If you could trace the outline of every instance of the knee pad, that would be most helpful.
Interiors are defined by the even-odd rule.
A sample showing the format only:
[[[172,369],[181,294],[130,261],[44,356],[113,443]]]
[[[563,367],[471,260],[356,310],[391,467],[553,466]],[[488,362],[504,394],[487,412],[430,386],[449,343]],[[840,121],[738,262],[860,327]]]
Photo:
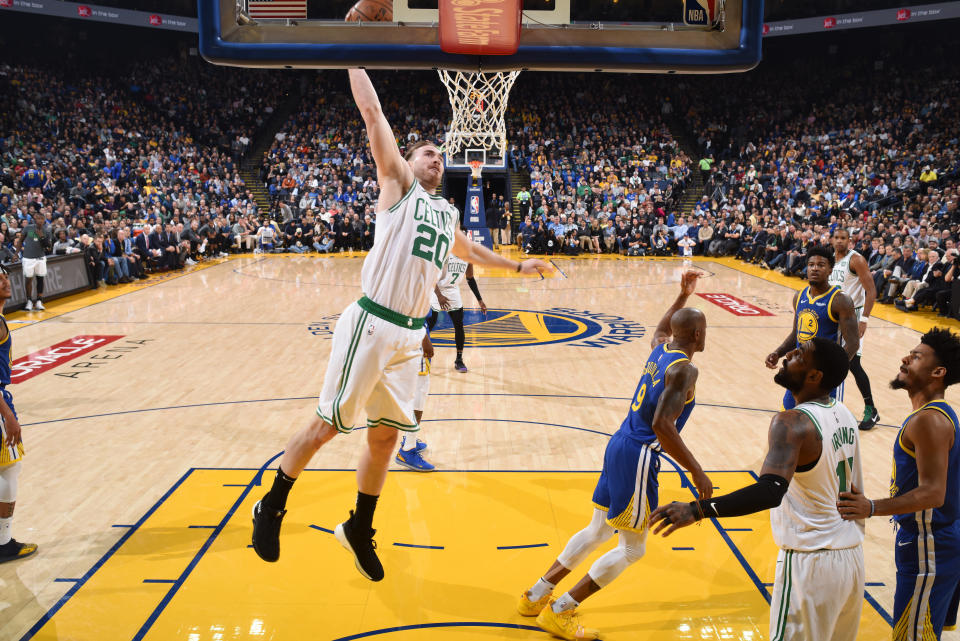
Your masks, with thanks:
[[[16,501],[18,485],[18,477],[21,464],[19,461],[12,464],[0,467],[0,503],[13,503]]]
[[[617,547],[600,557],[590,568],[589,575],[594,582],[602,588],[609,584],[629,566],[642,558],[645,553],[645,536],[633,536],[625,537],[621,531],[621,540]]]
[[[588,526],[571,537],[562,553],[557,558],[558,562],[567,569],[573,569],[600,545],[609,539],[614,534],[614,529],[605,522],[605,513],[596,509],[594,515]]]

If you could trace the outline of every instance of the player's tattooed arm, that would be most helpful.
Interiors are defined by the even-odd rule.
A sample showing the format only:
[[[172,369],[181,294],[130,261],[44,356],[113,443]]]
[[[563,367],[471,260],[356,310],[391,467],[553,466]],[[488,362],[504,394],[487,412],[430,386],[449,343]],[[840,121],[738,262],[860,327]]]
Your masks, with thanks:
[[[851,300],[846,294],[839,293],[834,296],[831,304],[833,314],[838,320],[840,333],[843,339],[843,346],[850,360],[855,357],[860,345],[860,334],[858,320]]]
[[[790,334],[787,337],[776,350],[768,355],[765,360],[766,366],[771,369],[776,369],[780,360],[789,352],[796,347],[797,337],[797,318],[795,313]],[[800,294],[799,291],[794,294],[792,305],[796,311]]]
[[[696,459],[683,442],[676,428],[676,422],[688,400],[688,396],[695,386],[698,375],[697,367],[688,362],[680,362],[668,370],[665,376],[664,389],[658,401],[652,423],[652,428],[663,450],[689,472],[700,496],[708,499],[712,494],[712,483],[704,472]]]
[[[671,321],[673,314],[684,307],[690,295],[694,293],[697,280],[703,274],[692,270],[684,273],[681,277],[680,287],[681,291],[673,303],[666,311],[656,327],[651,343],[651,348],[654,348],[663,343],[669,341],[672,335],[671,330]]]
[[[780,504],[798,463],[810,463],[818,457],[820,442],[815,428],[809,418],[799,411],[791,410],[776,415],[772,421],[768,435],[768,452],[757,482],[726,495],[687,503],[675,502],[658,507],[651,515],[650,520],[654,533],[666,536],[703,518],[715,518],[741,516],[773,508]]]

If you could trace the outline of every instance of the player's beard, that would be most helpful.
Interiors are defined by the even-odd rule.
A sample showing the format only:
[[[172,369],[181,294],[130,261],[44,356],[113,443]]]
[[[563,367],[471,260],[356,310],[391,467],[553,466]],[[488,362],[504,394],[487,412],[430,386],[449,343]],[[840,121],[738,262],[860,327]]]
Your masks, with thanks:
[[[774,378],[774,382],[780,385],[788,390],[792,393],[796,393],[803,389],[803,384],[804,376],[800,375],[792,378],[786,367],[782,367],[780,371],[778,371]]]
[[[907,385],[906,381],[900,379],[899,375],[892,380],[891,380],[889,385],[891,389],[897,390],[902,389],[906,389]]]

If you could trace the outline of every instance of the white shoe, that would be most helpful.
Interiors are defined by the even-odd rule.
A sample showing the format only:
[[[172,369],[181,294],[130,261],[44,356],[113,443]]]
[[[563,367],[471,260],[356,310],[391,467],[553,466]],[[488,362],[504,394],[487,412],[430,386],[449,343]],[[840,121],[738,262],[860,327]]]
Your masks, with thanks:
[[[38,311],[43,311],[46,309],[43,305],[41,300],[37,300],[34,305],[34,309]]]
[[[227,257],[230,255],[225,252],[220,252],[219,255],[219,257],[224,258],[222,257]]]
[[[189,266],[191,266],[196,265],[196,261],[195,261],[190,258],[188,258],[185,260],[185,264]]]
[[[25,307],[25,311],[33,311],[33,303],[31,300],[27,300]]]
[[[261,254],[262,252],[262,250],[258,248],[255,248],[253,253],[256,255],[257,254]]]

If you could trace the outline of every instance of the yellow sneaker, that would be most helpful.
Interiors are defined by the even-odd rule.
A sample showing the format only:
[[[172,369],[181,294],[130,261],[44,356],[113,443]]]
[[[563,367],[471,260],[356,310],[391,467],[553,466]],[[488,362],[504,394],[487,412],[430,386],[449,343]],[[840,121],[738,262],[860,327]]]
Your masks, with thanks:
[[[542,629],[557,637],[570,641],[589,640],[599,639],[600,632],[594,629],[584,628],[580,623],[575,609],[568,610],[560,613],[555,613],[550,606],[556,599],[550,598],[550,604],[542,609],[536,620],[536,624]]]
[[[536,602],[529,599],[526,592],[522,594],[517,607],[519,614],[526,617],[535,617],[547,606],[551,598],[550,592]]]

